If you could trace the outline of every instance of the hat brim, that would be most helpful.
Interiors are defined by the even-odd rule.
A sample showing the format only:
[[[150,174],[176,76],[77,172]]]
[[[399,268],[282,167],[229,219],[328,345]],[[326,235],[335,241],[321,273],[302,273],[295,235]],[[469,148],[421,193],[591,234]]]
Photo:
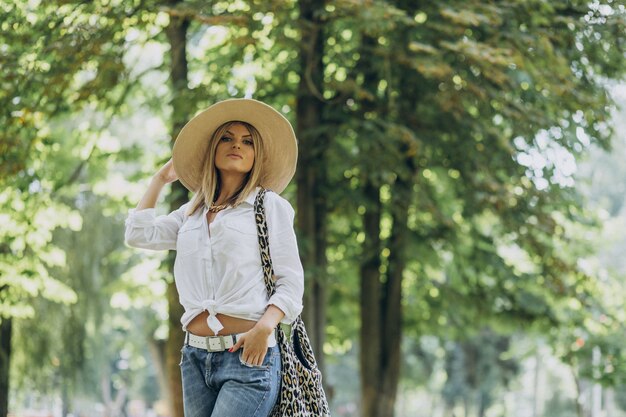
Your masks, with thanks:
[[[172,152],[174,169],[181,183],[192,192],[198,192],[202,179],[202,167],[208,144],[213,133],[222,124],[234,120],[247,122],[257,129],[263,139],[265,159],[262,163],[260,185],[280,194],[286,187],[294,175],[297,162],[297,142],[294,131],[290,123],[283,115],[267,104],[253,99],[227,99],[214,104],[193,117],[181,130],[175,141]]]

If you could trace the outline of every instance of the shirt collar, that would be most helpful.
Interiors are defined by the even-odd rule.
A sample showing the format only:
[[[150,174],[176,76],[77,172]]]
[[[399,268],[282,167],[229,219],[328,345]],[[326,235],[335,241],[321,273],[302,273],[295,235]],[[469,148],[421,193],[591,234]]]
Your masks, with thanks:
[[[249,195],[245,198],[243,202],[250,204],[252,206],[254,206],[255,199],[259,192],[261,188],[262,187],[257,186],[253,191],[249,193]],[[203,210],[203,215],[206,215],[208,211],[208,207],[205,206]]]
[[[258,185],[253,191],[249,193],[249,194],[245,199],[244,201],[249,204],[253,206],[256,198],[260,190],[260,188]]]

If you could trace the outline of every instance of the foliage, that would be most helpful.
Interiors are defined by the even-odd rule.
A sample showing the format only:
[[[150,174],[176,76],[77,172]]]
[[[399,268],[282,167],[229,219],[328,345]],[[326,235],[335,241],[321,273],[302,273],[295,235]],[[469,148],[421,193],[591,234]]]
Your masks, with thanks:
[[[93,292],[93,282],[110,272],[100,258],[90,258],[88,249],[102,250],[93,240],[101,238],[104,245],[120,248],[119,228],[109,228],[107,232],[118,233],[116,239],[100,234],[94,226],[106,226],[101,218],[108,208],[99,206],[97,216],[92,214],[88,224],[82,224],[88,205],[87,193],[82,192],[108,175],[115,156],[123,160],[136,151],[120,152],[119,141],[104,132],[136,84],[136,75],[125,68],[123,60],[127,48],[131,48],[132,42],[122,42],[136,30],[147,29],[154,21],[154,14],[138,14],[138,8],[146,2],[87,3],[77,2],[11,2],[0,5],[2,32],[2,87],[0,102],[5,110],[0,117],[3,128],[0,140],[1,229],[0,274],[0,319],[19,318],[14,327],[12,379],[14,387],[24,386],[45,392],[62,390],[63,400],[76,386],[77,376],[98,366],[91,357],[107,360],[107,356],[93,350],[102,346],[115,347],[97,336],[105,337],[111,333],[98,333],[108,302],[103,293]],[[82,391],[99,386],[98,374],[86,372],[87,379]],[[64,241],[58,231],[62,229],[69,233]],[[71,238],[81,238],[85,241],[79,244]],[[119,213],[119,204],[111,204]]]
[[[380,280],[387,280],[394,211],[400,198],[409,201],[407,263],[403,276],[404,333],[409,338],[448,341],[449,382],[444,393],[452,403],[463,393],[480,392],[489,404],[500,384],[515,375],[515,368],[499,361],[496,354],[481,356],[485,385],[470,382],[467,363],[455,362],[458,352],[484,342],[497,353],[507,351],[497,343],[518,330],[551,334],[554,347],[568,362],[579,364],[584,375],[595,377],[599,368],[589,360],[593,346],[603,351],[601,379],[608,384],[623,383],[623,316],[617,310],[622,286],[578,262],[596,246],[585,237],[597,232],[600,223],[573,187],[572,164],[594,144],[608,149],[612,133],[609,118],[612,105],[604,81],[622,77],[624,66],[624,8],[614,2],[555,1],[491,2],[451,1],[328,2],[324,12],[324,85],[316,94],[326,110],[319,131],[331,133],[313,154],[328,158],[328,184],[323,191],[328,200],[329,320],[325,353],[338,363],[352,364],[359,324],[359,269],[365,240],[363,216],[381,204]],[[0,317],[20,317],[16,340],[23,349],[16,357],[13,373],[34,380],[27,367],[33,357],[40,359],[42,389],[55,389],[55,378],[83,378],[79,384],[96,397],[97,377],[113,373],[119,387],[132,385],[130,373],[146,369],[136,344],[127,344],[136,322],[146,325],[145,338],[161,331],[159,292],[151,289],[172,277],[139,268],[121,245],[121,214],[141,195],[141,180],[149,175],[169,151],[168,122],[173,94],[167,83],[167,41],[164,30],[171,16],[184,14],[191,20],[188,43],[189,78],[180,109],[188,115],[219,99],[250,94],[281,109],[295,121],[296,87],[309,68],[299,68],[296,2],[289,1],[185,2],[175,9],[158,1],[14,2],[0,4],[0,64],[3,69],[0,94],[0,184]],[[405,343],[409,358],[418,360],[416,375],[422,383],[429,378],[429,353]],[[118,365],[125,350],[133,363],[124,371]],[[618,211],[620,190],[613,190],[611,214]],[[398,195],[400,181],[412,182],[408,195]],[[379,199],[371,201],[364,187],[374,185]],[[337,369],[337,380],[355,372]],[[27,335],[35,333],[39,343],[27,344]],[[65,345],[70,334],[76,344]]]
[[[403,282],[406,332],[417,335],[432,334],[447,339],[463,338],[486,326],[504,334],[523,329],[552,334],[555,329],[572,337],[601,316],[605,288],[602,278],[580,266],[579,259],[594,250],[586,238],[598,224],[575,189],[572,174],[576,159],[587,151],[591,143],[607,148],[611,135],[609,120],[612,104],[606,92],[605,78],[621,78],[624,65],[624,9],[620,5],[579,2],[449,2],[377,2],[366,8],[345,4],[329,10],[329,19],[339,15],[328,38],[327,97],[340,99],[347,90],[350,98],[335,105],[331,121],[339,126],[329,154],[333,189],[327,190],[334,207],[333,215],[346,219],[332,222],[331,239],[352,247],[341,252],[358,254],[353,258],[339,258],[329,266],[349,272],[348,262],[356,266],[367,254],[358,255],[364,241],[362,216],[376,206],[367,194],[368,183],[377,187],[384,210],[381,221],[380,278],[385,283],[390,253],[391,219],[396,206],[400,180],[410,181],[417,170],[407,223],[413,235]],[[359,57],[368,54],[378,58],[364,68],[358,67]],[[352,273],[341,275],[353,289]]]
[[[11,2],[0,5],[2,28],[2,60],[3,72],[0,102],[5,111],[0,117],[0,123],[3,127],[0,142],[0,182],[3,186],[1,202],[3,217],[2,241],[6,243],[1,253],[2,286],[0,292],[3,303],[2,316],[7,317],[33,315],[25,298],[41,295],[52,300],[67,302],[76,301],[76,296],[59,280],[51,279],[45,267],[65,265],[64,253],[52,243],[52,231],[58,227],[69,227],[75,231],[81,229],[81,216],[61,197],[75,194],[75,184],[88,162],[97,163],[115,151],[115,144],[98,133],[116,111],[128,92],[132,81],[128,72],[122,72],[123,43],[119,42],[131,27],[141,28],[136,6],[126,2],[116,5],[55,2],[40,4],[33,2]],[[69,129],[75,123],[77,128]]]
[[[0,116],[3,129],[0,152],[1,184],[11,184],[2,193],[2,234],[7,250],[0,253],[2,316],[21,318],[14,333],[14,346],[21,346],[12,359],[15,388],[34,388],[41,392],[54,392],[59,384],[73,395],[85,395],[105,401],[99,379],[111,373],[117,390],[130,384],[128,371],[144,370],[146,364],[130,366],[125,373],[116,365],[120,359],[137,361],[137,351],[129,358],[119,358],[120,353],[137,350],[143,339],[157,341],[165,335],[161,320],[166,309],[156,301],[163,297],[150,288],[172,279],[169,274],[155,273],[155,265],[143,263],[132,269],[133,262],[121,242],[123,234],[119,228],[129,201],[135,202],[143,184],[132,185],[128,181],[143,179],[157,166],[168,148],[160,119],[168,116],[169,88],[153,88],[165,82],[167,57],[154,60],[149,52],[165,53],[167,40],[163,31],[169,20],[168,14],[187,13],[182,9],[173,10],[151,2],[19,2],[2,5],[3,35],[2,39],[3,87],[0,100],[7,112]],[[250,89],[249,72],[259,69],[250,57],[265,54],[268,68],[282,73],[279,65],[294,64],[277,48],[266,48],[274,14],[215,2],[213,13],[225,15],[221,23],[233,22],[231,27],[212,27],[200,22],[207,17],[190,8],[195,24],[191,33],[192,77],[187,110],[191,116],[202,104]],[[285,93],[269,84],[258,89],[267,102]],[[137,340],[127,314],[134,314],[142,329]],[[144,134],[157,134],[152,147],[144,144]],[[226,16],[234,12],[245,12],[243,20]],[[277,35],[289,41],[294,31]],[[54,306],[54,302],[75,303],[70,306]],[[132,113],[141,118],[138,122],[125,114]],[[69,233],[57,229],[70,227]],[[153,308],[161,311],[155,318]],[[32,368],[33,358],[39,366]]]
[[[342,109],[346,118],[330,156],[337,188],[332,195],[336,209],[346,216],[367,211],[367,201],[360,195],[364,177],[380,185],[380,196],[388,211],[395,179],[410,174],[397,161],[403,157],[413,158],[420,171],[408,224],[414,235],[411,252],[415,254],[407,275],[420,281],[407,280],[407,296],[417,304],[407,303],[409,308],[428,302],[433,326],[450,323],[459,328],[481,320],[535,321],[546,327],[576,319],[578,308],[568,308],[569,300],[577,299],[585,306],[596,293],[595,281],[576,266],[577,253],[589,248],[569,245],[575,238],[567,228],[573,223],[590,224],[567,174],[568,166],[559,166],[558,151],[575,157],[592,141],[605,146],[611,133],[607,123],[610,105],[599,76],[616,77],[624,56],[610,47],[603,55],[609,38],[619,44],[624,40],[613,31],[624,23],[616,8],[608,16],[603,8],[587,9],[587,3],[541,3],[541,13],[524,2],[502,6],[479,3],[451,3],[447,5],[437,3],[414,9],[384,6],[349,11],[351,20],[361,22],[362,36],[375,36],[376,43],[369,52],[381,57],[377,74],[379,89],[359,100],[348,100]],[[340,60],[351,53],[331,54],[337,71],[357,76],[346,83],[359,82],[353,62]],[[365,114],[366,121],[348,118],[361,107],[368,106],[371,99],[375,110]],[[542,167],[535,169],[533,157],[542,151],[546,153]],[[360,13],[378,16],[379,25],[370,26]],[[407,315],[417,325],[424,326],[418,310]],[[359,243],[359,222],[354,219],[352,237]],[[388,237],[389,223],[383,219],[383,238]],[[439,317],[455,314],[449,305],[463,305],[455,316]],[[349,41],[342,47],[357,47]],[[347,232],[343,226],[337,235]]]

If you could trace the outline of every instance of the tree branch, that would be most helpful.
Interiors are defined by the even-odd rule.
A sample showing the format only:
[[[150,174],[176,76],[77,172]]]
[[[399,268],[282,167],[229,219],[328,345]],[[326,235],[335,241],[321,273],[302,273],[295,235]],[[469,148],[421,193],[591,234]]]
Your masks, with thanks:
[[[175,8],[169,7],[161,7],[160,11],[164,12],[174,17],[182,18],[191,20],[195,20],[208,25],[229,26],[235,24],[242,26],[249,24],[249,19],[244,16],[227,15],[209,16],[202,14],[195,10],[179,7]]]

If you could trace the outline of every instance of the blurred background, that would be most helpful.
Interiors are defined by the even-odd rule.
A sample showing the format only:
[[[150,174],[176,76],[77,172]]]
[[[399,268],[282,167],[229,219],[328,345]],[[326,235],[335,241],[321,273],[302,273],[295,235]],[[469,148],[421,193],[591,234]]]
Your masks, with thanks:
[[[0,0],[0,417],[182,417],[179,367],[181,342],[180,313],[171,270],[175,253],[138,250],[123,245],[124,223],[129,209],[136,206],[156,170],[169,159],[178,130],[198,111],[228,97],[250,97],[269,103],[290,118],[300,141],[297,175],[283,195],[296,207],[296,227],[306,278],[304,318],[314,345],[334,417],[626,417],[626,286],[626,82],[626,8],[623,1],[533,0],[490,1],[258,0],[214,1],[138,0],[56,1]],[[190,198],[181,183],[165,187],[156,211],[165,215]]]

